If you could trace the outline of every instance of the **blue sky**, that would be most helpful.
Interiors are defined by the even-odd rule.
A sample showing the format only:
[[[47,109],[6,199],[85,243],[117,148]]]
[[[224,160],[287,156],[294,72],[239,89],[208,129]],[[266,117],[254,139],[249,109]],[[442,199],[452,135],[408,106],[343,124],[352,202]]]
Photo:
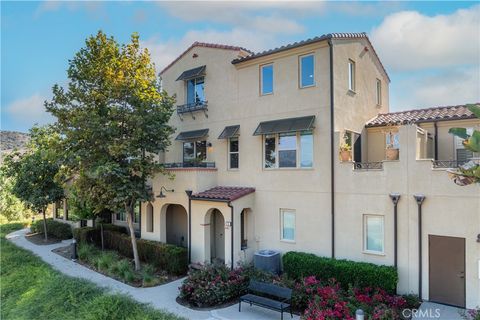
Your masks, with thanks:
[[[248,2],[198,2],[65,2],[13,2],[1,1],[1,130],[27,131],[34,123],[43,124],[53,120],[43,109],[43,100],[51,98],[51,87],[56,83],[63,85],[67,84],[66,72],[68,61],[84,44],[84,39],[101,29],[121,42],[127,42],[132,32],[139,32],[143,45],[150,49],[159,70],[195,41],[202,41],[243,46],[254,51],[258,51],[330,32],[367,32],[391,78],[390,93],[390,111],[442,105],[460,104],[480,101],[480,5],[476,2],[312,2]]]

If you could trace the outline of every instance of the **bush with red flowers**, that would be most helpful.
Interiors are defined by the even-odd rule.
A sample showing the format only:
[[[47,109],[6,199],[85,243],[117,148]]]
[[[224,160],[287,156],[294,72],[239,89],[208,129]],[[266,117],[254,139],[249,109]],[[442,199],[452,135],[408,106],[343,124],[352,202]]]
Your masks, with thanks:
[[[187,277],[180,288],[180,293],[179,298],[193,306],[198,307],[208,307],[220,305],[234,300],[247,292],[250,278],[259,280],[272,282],[276,276],[254,269],[253,266],[241,266],[232,270],[224,265],[219,265],[207,264],[195,269],[190,270]]]
[[[384,289],[362,288],[363,289],[351,288],[347,290],[342,289],[339,283],[332,280],[327,284],[323,285],[314,277],[308,277],[303,280],[305,290],[304,294],[310,297],[305,311],[302,318],[306,320],[313,320],[354,319],[356,309],[362,309],[365,313],[366,319],[379,320],[384,320],[401,319],[401,311],[408,306],[406,299],[401,296],[388,294]]]

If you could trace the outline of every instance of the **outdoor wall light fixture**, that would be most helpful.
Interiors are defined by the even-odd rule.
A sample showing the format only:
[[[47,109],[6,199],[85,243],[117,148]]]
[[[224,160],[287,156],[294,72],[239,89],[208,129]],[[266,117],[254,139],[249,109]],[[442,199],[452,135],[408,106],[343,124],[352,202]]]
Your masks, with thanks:
[[[208,142],[207,145],[207,147],[211,148],[212,147],[212,143],[210,142]]]
[[[174,192],[174,189],[169,190],[167,189],[163,186],[162,185],[160,192],[157,196],[157,198],[165,198],[166,196],[163,192],[163,191],[168,192]]]

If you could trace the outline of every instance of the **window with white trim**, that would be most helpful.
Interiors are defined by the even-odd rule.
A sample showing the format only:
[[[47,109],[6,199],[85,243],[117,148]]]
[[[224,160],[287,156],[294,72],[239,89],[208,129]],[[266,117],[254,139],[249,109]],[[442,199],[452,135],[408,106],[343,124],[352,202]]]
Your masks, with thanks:
[[[205,161],[207,157],[207,144],[205,140],[201,140],[203,141],[194,141],[184,142],[183,145],[183,162],[186,163],[192,163]]]
[[[296,225],[296,214],[295,210],[289,209],[280,209],[281,229],[281,240],[284,241],[295,241]]]
[[[372,253],[384,253],[384,216],[380,215],[364,215],[363,223],[364,223],[363,230],[364,228],[364,251]]]
[[[273,64],[267,64],[269,65],[264,65],[260,67],[260,89],[261,95],[265,95],[272,94],[273,92]]]
[[[377,79],[376,80],[376,104],[380,106],[382,103],[382,89],[381,80]]]
[[[230,138],[229,139],[229,169],[238,169],[239,167],[239,141],[238,137],[232,137]]]
[[[302,56],[299,57],[300,77],[299,76],[300,84],[300,88],[310,87],[315,85],[314,68],[314,56],[313,54],[310,54]]]
[[[348,88],[349,90],[354,92],[355,90],[355,63],[353,60],[349,60],[348,65]]]
[[[309,168],[313,167],[313,135],[312,131],[301,131],[303,132],[298,132],[274,134],[264,136],[264,168],[268,169],[279,168]]]

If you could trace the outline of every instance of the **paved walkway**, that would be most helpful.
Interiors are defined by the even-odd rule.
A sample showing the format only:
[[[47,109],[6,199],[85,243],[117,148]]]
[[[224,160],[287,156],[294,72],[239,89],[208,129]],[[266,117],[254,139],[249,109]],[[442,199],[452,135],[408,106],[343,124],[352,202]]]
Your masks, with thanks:
[[[70,260],[64,258],[57,254],[52,252],[53,249],[64,246],[69,244],[71,240],[64,241],[60,243],[49,245],[36,245],[25,239],[24,235],[30,230],[24,229],[9,234],[6,238],[13,243],[36,254],[43,260],[59,271],[69,276],[85,279],[90,281],[102,287],[110,288],[112,292],[125,294],[142,303],[148,303],[158,309],[170,312],[189,319],[215,319],[226,320],[233,319],[237,320],[248,319],[263,320],[280,318],[280,313],[259,307],[244,305],[240,314],[238,311],[238,303],[226,308],[209,311],[195,311],[178,304],[176,300],[178,293],[178,288],[181,284],[183,280],[177,280],[161,286],[146,288],[135,288],[96,272]],[[291,319],[286,313],[285,319]],[[299,319],[295,315],[293,319]]]
[[[452,320],[461,320],[462,318],[460,314],[461,309],[450,306],[429,302],[423,302],[418,311],[412,318],[414,319],[431,320],[429,319]]]

